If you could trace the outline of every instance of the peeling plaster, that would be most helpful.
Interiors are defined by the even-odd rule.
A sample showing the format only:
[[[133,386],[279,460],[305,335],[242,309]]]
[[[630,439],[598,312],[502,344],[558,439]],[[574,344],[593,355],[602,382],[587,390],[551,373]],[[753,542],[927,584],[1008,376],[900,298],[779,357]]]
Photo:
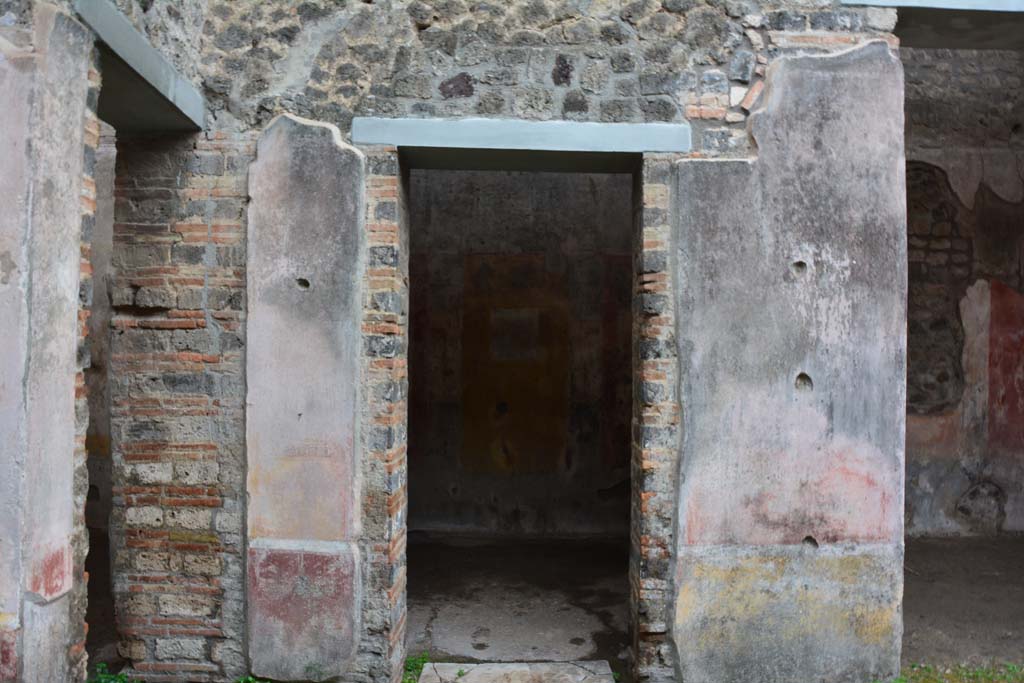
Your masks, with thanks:
[[[973,210],[977,191],[982,183],[991,188],[1000,198],[1012,203],[1024,202],[1024,153],[1006,149],[953,148],[949,149],[911,149],[907,151],[907,161],[920,161],[940,168],[947,174],[950,184],[963,204]]]

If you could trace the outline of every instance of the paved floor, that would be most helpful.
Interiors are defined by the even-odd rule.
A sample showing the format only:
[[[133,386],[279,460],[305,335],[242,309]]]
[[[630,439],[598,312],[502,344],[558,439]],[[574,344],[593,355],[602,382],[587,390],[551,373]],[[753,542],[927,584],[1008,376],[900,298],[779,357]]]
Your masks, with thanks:
[[[505,662],[607,660],[624,678],[628,670],[627,603],[627,549],[621,545],[599,542],[570,542],[494,545],[471,540],[422,538],[414,534],[409,544],[409,623],[407,643],[410,653],[430,652],[434,661],[478,661]],[[906,554],[904,664],[924,662],[935,664],[1024,661],[1024,538],[1005,537],[993,539],[909,540]]]
[[[419,683],[614,683],[613,673],[607,662],[583,661],[578,662],[544,663],[488,663],[484,664],[430,663],[426,665],[419,679]]]

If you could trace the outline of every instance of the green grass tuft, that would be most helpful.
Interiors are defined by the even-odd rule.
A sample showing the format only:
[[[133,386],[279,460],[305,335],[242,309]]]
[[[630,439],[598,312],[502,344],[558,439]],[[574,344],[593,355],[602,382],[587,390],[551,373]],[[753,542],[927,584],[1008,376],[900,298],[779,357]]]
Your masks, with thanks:
[[[417,655],[411,655],[406,658],[404,668],[402,683],[417,683],[424,667],[430,660],[429,653],[424,652]]]
[[[101,662],[96,665],[94,676],[88,679],[88,683],[142,683],[139,681],[129,679],[126,674],[122,673],[113,674],[109,670],[107,664]]]

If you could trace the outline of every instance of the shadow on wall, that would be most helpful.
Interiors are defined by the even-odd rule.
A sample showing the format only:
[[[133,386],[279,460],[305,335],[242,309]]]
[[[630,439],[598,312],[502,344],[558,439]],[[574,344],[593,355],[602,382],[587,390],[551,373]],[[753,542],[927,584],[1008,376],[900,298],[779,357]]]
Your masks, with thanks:
[[[953,190],[944,171],[926,163],[908,162],[909,303],[908,316],[907,531],[911,536],[993,534],[1001,532],[1024,532],[1024,295],[1022,256],[1024,252],[1024,202],[1006,202],[985,184],[978,185],[973,207],[966,206]]]

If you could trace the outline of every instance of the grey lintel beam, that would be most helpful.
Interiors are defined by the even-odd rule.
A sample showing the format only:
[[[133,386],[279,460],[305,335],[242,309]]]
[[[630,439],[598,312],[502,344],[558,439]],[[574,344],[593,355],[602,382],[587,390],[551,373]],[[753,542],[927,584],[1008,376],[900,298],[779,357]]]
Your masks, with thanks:
[[[167,61],[109,0],[75,0],[74,7],[82,21],[94,31],[98,39],[103,79],[98,107],[98,116],[121,132],[151,132],[194,131],[203,129],[205,105],[201,93]]]
[[[649,152],[686,152],[691,150],[691,130],[687,123],[610,123],[471,118],[450,120],[432,119],[357,117],[353,120],[351,137],[354,144],[380,144],[401,147],[494,150],[514,150],[574,152],[636,153]]]
[[[1019,12],[1024,12],[1024,0],[842,0],[841,4],[845,5],[886,7],[976,11]]]

